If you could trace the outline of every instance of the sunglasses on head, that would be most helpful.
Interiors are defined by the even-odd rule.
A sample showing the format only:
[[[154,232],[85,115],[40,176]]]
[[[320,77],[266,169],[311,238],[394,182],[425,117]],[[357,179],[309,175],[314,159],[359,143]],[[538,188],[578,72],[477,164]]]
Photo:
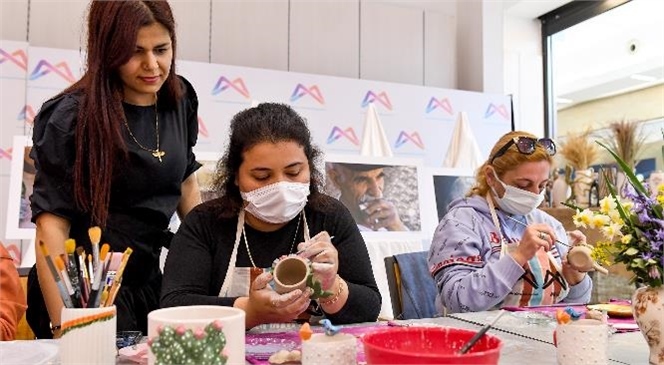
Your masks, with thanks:
[[[495,159],[505,154],[509,148],[513,145],[515,145],[520,153],[524,154],[529,155],[534,153],[536,148],[536,143],[543,147],[550,156],[556,155],[556,146],[553,140],[549,138],[542,138],[538,139],[524,136],[515,137],[508,142],[496,152],[496,154],[489,160],[491,165]]]

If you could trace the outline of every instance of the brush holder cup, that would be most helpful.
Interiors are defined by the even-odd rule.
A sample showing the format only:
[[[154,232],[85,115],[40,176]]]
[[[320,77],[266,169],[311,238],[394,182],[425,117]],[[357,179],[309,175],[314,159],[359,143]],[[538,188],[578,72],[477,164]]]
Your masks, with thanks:
[[[63,308],[61,313],[62,329],[62,336],[60,340],[60,350],[61,364],[65,365],[74,364],[115,364],[117,351],[116,344],[116,306],[111,307],[89,308]]]

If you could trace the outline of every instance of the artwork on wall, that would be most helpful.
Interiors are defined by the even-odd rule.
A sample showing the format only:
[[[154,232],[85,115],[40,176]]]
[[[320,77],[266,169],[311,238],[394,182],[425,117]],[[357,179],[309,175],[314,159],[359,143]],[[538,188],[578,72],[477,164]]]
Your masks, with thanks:
[[[426,206],[425,221],[426,232],[430,232],[429,237],[433,236],[433,232],[440,221],[447,212],[449,203],[458,198],[465,196],[472,187],[475,182],[475,172],[470,169],[444,168],[427,168],[425,171],[425,182],[424,187],[426,200],[433,203]]]
[[[201,194],[202,200],[204,202],[216,198],[217,194],[213,190],[212,186],[216,169],[217,163],[221,156],[219,153],[203,152],[195,152],[196,160],[203,165],[196,171],[196,176]]]
[[[32,214],[29,199],[32,193],[35,175],[36,171],[32,160],[29,156],[31,145],[30,139],[26,136],[15,136],[13,144],[9,194],[7,208],[6,233],[6,238],[11,239],[34,239],[35,235],[35,225],[31,221]]]
[[[338,199],[349,209],[359,228],[365,234],[391,232],[422,232],[421,219],[420,174],[421,166],[420,160],[410,159],[364,157],[354,156],[327,156],[325,160],[325,171],[326,181],[324,189],[325,193]]]

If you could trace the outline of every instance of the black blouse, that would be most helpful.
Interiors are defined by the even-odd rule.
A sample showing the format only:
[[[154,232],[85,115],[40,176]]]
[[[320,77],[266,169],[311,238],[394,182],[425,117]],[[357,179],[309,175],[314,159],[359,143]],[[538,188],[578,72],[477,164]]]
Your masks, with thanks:
[[[129,156],[127,161],[116,165],[113,177],[107,226],[103,231],[102,242],[108,242],[114,252],[122,252],[127,247],[132,247],[134,251],[124,277],[128,279],[132,271],[150,276],[158,265],[159,253],[165,238],[164,232],[177,208],[181,195],[181,183],[192,173],[201,166],[196,160],[192,148],[196,144],[198,131],[198,99],[193,87],[186,79],[180,77],[185,93],[178,105],[158,104],[160,150],[165,152],[161,162],[149,152],[139,147],[123,125],[122,129]],[[90,226],[90,216],[77,208],[74,201],[73,184],[75,153],[75,130],[82,94],[63,94],[45,102],[34,121],[33,146],[30,157],[34,159],[37,170],[31,204],[33,222],[41,212],[48,212],[67,219],[71,224],[70,236],[89,250],[87,231]],[[155,106],[139,106],[123,104],[127,123],[137,141],[146,148],[156,149],[155,117]]]

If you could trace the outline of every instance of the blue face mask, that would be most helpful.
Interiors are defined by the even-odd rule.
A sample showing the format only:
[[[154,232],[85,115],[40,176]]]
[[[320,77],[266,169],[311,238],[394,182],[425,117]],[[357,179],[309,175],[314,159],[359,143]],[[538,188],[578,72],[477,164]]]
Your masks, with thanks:
[[[497,181],[504,187],[505,191],[504,197],[500,198],[494,188],[491,187],[494,197],[500,209],[510,214],[519,215],[527,215],[538,207],[543,201],[545,197],[545,189],[539,194],[537,194],[506,184],[500,180],[494,172],[494,175]]]

